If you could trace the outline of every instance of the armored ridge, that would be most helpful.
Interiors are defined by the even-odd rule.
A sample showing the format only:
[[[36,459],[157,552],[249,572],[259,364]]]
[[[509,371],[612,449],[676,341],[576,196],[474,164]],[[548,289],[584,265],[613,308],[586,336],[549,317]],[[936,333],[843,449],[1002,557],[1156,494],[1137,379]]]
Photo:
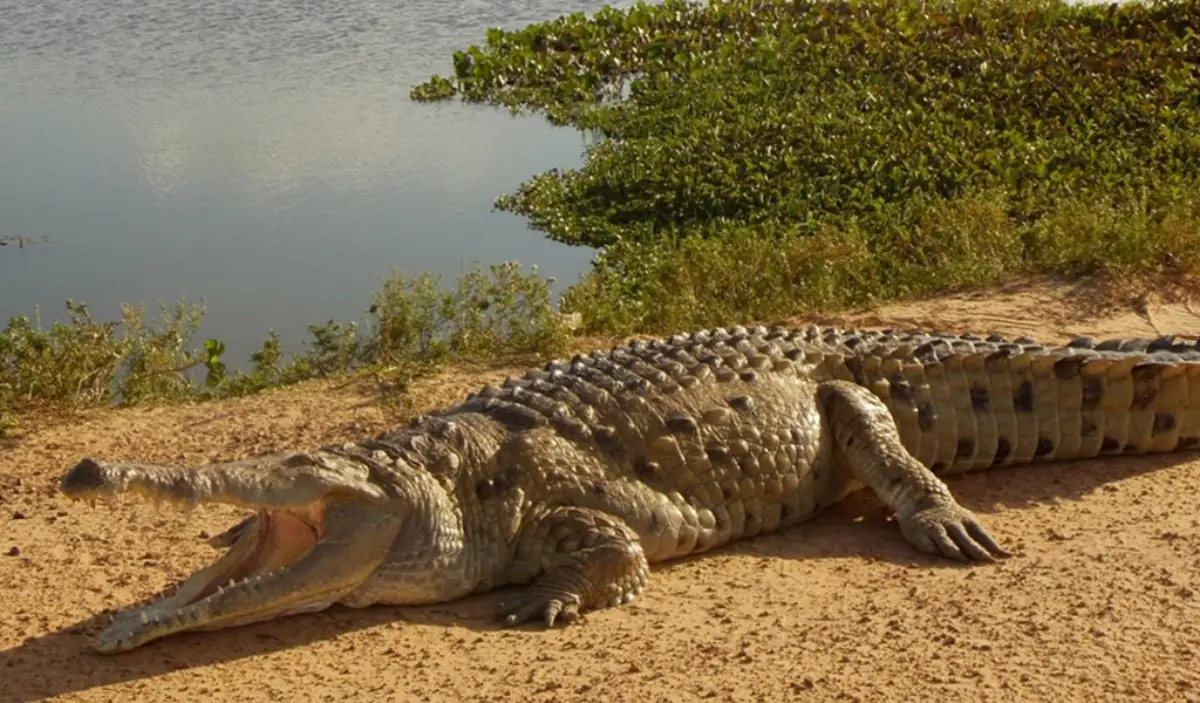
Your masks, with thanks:
[[[1200,349],[1195,342],[1183,342],[1170,335],[1154,339],[1113,339],[1100,342],[1080,337],[1061,347],[1048,347],[1028,338],[1009,340],[995,334],[984,339],[971,334],[897,335],[889,331],[868,333],[811,328],[799,332],[775,330],[768,334],[803,338],[801,345],[824,344],[822,364],[832,376],[866,386],[884,400],[900,428],[905,447],[938,474],[952,474],[986,467],[1127,453],[1164,452],[1200,448]]]
[[[1074,342],[1054,349],[1027,339],[812,328],[715,330],[632,344],[548,365],[374,438],[310,451],[275,454],[189,469],[82,461],[63,477],[62,491],[82,500],[126,491],[176,503],[223,502],[251,507],[256,513],[211,541],[228,553],[163,596],[120,614],[95,643],[100,652],[124,651],[178,631],[222,628],[341,603],[352,607],[439,602],[510,584],[529,584],[505,613],[506,622],[570,622],[583,610],[628,603],[649,583],[649,565],[799,523],[866,484],[896,512],[903,535],[919,550],[959,560],[985,561],[1008,554],[970,512],[959,506],[939,476],[995,466],[1117,454],[1173,451],[1200,447],[1200,348],[1171,338]]]

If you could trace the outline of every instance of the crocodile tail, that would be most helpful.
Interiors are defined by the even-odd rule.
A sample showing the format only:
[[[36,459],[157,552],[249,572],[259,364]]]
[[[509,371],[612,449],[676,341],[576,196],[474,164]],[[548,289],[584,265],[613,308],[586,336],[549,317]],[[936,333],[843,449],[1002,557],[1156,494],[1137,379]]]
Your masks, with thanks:
[[[904,444],[915,456],[937,473],[949,474],[1000,466],[1111,455],[1169,452],[1200,448],[1200,346],[1165,337],[1157,339],[1112,339],[1097,344],[1083,337],[1063,347],[1048,348],[1026,339],[955,344],[928,342],[916,349],[896,347],[843,358],[845,374],[876,392],[888,405],[897,421]]]

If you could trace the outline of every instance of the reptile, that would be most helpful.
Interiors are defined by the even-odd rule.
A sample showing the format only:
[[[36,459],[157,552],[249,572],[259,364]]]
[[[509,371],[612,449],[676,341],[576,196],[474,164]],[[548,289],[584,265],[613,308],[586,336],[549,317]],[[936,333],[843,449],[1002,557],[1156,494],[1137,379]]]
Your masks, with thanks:
[[[943,478],[972,470],[1059,460],[1188,450],[1200,447],[1200,346],[1175,338],[1075,340],[1057,347],[1022,337],[805,327],[738,327],[641,340],[550,363],[368,439],[185,468],[81,459],[59,481],[66,496],[89,501],[127,493],[182,506],[213,502],[250,508],[252,514],[209,541],[225,554],[180,583],[116,615],[93,643],[100,653],[124,652],[173,633],[226,628],[331,606],[414,605],[442,602],[507,586],[520,586],[499,612],[503,624],[574,622],[583,612],[629,603],[647,587],[651,565],[801,523],[854,491],[867,486],[893,511],[903,537],[921,552],[973,564],[1011,557],[972,513],[956,502]]]

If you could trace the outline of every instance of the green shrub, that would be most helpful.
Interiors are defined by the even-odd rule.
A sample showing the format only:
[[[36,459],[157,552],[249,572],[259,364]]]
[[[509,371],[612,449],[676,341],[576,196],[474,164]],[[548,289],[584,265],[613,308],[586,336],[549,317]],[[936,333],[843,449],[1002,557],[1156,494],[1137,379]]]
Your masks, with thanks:
[[[439,79],[443,95],[543,112],[552,120],[597,134],[580,169],[544,172],[497,200],[497,208],[521,214],[553,240],[602,249],[599,263],[568,299],[597,328],[654,330],[660,325],[810,311],[817,307],[983,283],[1022,271],[1070,273],[1156,265],[1167,255],[1178,267],[1196,267],[1195,203],[1200,187],[1200,6],[1196,1],[1075,5],[1057,0],[859,1],[714,0],[705,4],[669,1],[567,16],[510,32],[489,30],[486,45],[455,53],[453,79]],[[832,240],[855,255],[824,262]],[[686,300],[669,300],[677,286]]]

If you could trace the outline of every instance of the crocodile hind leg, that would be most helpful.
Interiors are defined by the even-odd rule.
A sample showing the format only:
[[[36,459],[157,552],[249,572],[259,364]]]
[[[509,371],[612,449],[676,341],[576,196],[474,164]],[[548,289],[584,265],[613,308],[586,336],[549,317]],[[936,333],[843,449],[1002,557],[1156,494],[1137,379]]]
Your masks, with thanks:
[[[621,605],[629,602],[641,592],[649,578],[648,564],[637,534],[619,518],[604,512],[584,507],[560,506],[539,511],[530,517],[518,536],[510,581],[516,583],[532,583],[506,608],[505,623],[514,626],[540,617],[549,628],[557,622],[568,623],[576,619],[581,610]]]
[[[830,381],[821,385],[817,394],[826,411],[838,463],[856,478],[873,489],[881,499],[896,511],[903,535],[922,552],[940,555],[957,560],[993,561],[995,556],[1008,556],[980,523],[973,513],[957,503],[946,485],[903,446],[896,423],[885,404],[867,388],[842,381]]]

